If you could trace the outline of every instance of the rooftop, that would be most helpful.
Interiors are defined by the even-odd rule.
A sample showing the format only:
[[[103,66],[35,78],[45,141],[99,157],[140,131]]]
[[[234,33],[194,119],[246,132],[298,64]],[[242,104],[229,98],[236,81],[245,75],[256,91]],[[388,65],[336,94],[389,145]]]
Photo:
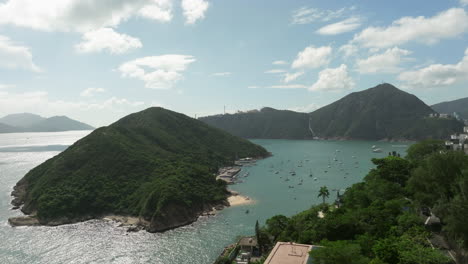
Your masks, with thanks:
[[[243,246],[251,246],[256,247],[257,245],[257,239],[254,237],[243,237],[239,240],[238,245]]]
[[[277,242],[275,246],[264,263],[265,264],[305,264],[309,263],[309,253],[314,246],[310,245],[303,244],[299,244],[288,242]]]

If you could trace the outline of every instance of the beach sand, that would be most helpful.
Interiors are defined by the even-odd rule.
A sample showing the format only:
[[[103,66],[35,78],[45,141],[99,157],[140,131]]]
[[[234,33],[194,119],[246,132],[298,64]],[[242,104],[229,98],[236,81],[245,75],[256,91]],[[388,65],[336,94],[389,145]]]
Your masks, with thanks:
[[[255,201],[250,198],[249,197],[237,194],[238,195],[233,195],[228,197],[228,201],[231,207],[232,206],[237,206],[242,205],[253,204],[254,202]]]

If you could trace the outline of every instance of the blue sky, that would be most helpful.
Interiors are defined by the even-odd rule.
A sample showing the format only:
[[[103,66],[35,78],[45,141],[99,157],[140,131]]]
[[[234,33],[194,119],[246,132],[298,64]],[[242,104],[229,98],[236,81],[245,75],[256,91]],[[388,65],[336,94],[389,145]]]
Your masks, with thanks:
[[[231,1],[187,0],[111,0],[88,1],[78,0],[2,0],[0,4],[0,115],[19,112],[30,112],[46,116],[65,115],[98,126],[110,124],[122,116],[153,106],[160,106],[192,116],[200,116],[221,113],[225,104],[228,112],[261,108],[265,106],[309,112],[334,101],[350,93],[372,87],[384,81],[416,95],[429,104],[468,96],[468,0],[426,1],[332,1],[239,0]]]

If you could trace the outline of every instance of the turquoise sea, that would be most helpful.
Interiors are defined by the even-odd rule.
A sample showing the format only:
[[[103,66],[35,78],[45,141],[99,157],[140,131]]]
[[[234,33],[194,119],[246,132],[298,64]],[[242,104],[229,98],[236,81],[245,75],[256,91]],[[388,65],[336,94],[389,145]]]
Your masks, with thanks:
[[[0,134],[0,263],[150,263],[173,264],[199,264],[212,263],[225,246],[235,241],[237,236],[253,234],[256,220],[262,223],[268,218],[277,214],[292,215],[322,201],[317,196],[319,188],[325,185],[330,189],[340,190],[360,181],[372,167],[370,159],[374,157],[385,157],[389,151],[394,150],[404,155],[408,143],[397,143],[362,141],[307,141],[285,140],[251,140],[265,147],[274,156],[257,162],[254,166],[244,167],[240,175],[249,174],[242,183],[230,186],[230,188],[250,197],[256,202],[253,204],[227,208],[215,216],[202,218],[194,224],[163,233],[151,234],[144,231],[133,233],[127,233],[125,228],[119,227],[117,223],[94,220],[81,223],[56,227],[29,227],[11,228],[6,221],[10,217],[22,214],[18,211],[12,211],[10,206],[12,188],[28,171],[48,159],[56,155],[82,137],[87,135],[89,131],[77,132]],[[384,151],[381,153],[372,153],[371,148],[374,144]],[[329,201],[336,199],[336,192],[331,192]],[[290,175],[291,170],[296,172],[295,176]]]

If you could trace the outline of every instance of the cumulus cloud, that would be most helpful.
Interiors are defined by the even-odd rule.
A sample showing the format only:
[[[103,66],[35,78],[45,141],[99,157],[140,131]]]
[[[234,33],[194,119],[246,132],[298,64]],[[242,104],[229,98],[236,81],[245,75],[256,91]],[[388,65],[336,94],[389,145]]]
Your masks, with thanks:
[[[355,55],[358,51],[358,47],[355,45],[351,44],[348,43],[348,44],[343,45],[339,48],[339,52],[343,53],[343,54],[345,58]]]
[[[86,53],[99,52],[105,50],[112,54],[121,54],[129,51],[135,49],[143,47],[141,41],[137,38],[132,37],[125,34],[121,34],[116,32],[111,28],[101,28],[101,29],[90,31],[83,34],[81,42],[75,46],[76,50],[81,53]]]
[[[233,75],[232,74],[231,72],[217,72],[219,73],[214,73],[211,75],[221,77]]]
[[[15,85],[9,84],[0,84],[0,90],[6,89],[10,89],[15,87]]]
[[[452,85],[464,81],[468,81],[468,47],[465,51],[464,56],[460,62],[456,64],[433,64],[423,68],[413,71],[409,71],[401,73],[398,77],[399,80],[404,82],[406,88],[427,88],[445,86]]]
[[[303,51],[299,52],[296,58],[292,64],[292,68],[296,69],[301,68],[317,68],[325,65],[330,62],[330,56],[333,49],[329,46],[324,46],[320,47],[308,46]]]
[[[361,19],[358,17],[352,17],[341,21],[327,25],[321,28],[316,31],[318,34],[325,35],[336,35],[355,30],[361,26]]]
[[[355,85],[354,81],[348,74],[348,70],[346,65],[342,64],[336,68],[328,68],[323,70],[319,72],[319,77],[316,83],[313,84],[308,90],[315,91],[332,91],[345,90],[352,89]]]
[[[279,69],[274,69],[266,71],[263,73],[274,74],[285,73],[286,71],[287,70]]]
[[[22,69],[31,71],[35,72],[39,72],[42,70],[37,66],[35,65],[32,58],[32,54],[29,48],[13,42],[10,38],[0,35],[0,68],[13,69]]]
[[[88,88],[84,90],[80,93],[80,96],[85,97],[92,97],[97,93],[102,93],[106,91],[105,89],[101,88]]]
[[[173,17],[172,12],[172,0],[153,0],[153,1],[146,5],[142,7],[139,11],[139,15],[148,19],[154,20],[162,22],[167,22],[171,21]]]
[[[468,0],[460,0],[460,4],[464,6],[468,5]]]
[[[145,87],[155,89],[171,89],[175,83],[184,78],[181,73],[185,71],[190,64],[197,60],[192,56],[187,55],[167,54],[168,55],[154,56],[150,56],[137,59],[122,64],[118,69],[123,77],[135,78],[145,82]]]
[[[292,24],[308,24],[317,21],[327,22],[333,19],[341,18],[346,14],[355,9],[353,5],[352,7],[347,7],[336,10],[322,10],[317,8],[303,7],[293,11],[292,18]]]
[[[302,70],[301,72],[291,73],[286,73],[283,80],[284,83],[288,83],[294,81],[304,74],[304,73]]]
[[[360,73],[395,73],[401,71],[401,68],[398,67],[400,63],[404,60],[407,55],[411,54],[411,52],[407,50],[398,48],[399,47],[393,47],[395,48],[387,49],[385,52],[371,56],[365,59],[361,59],[357,60],[357,68]]]
[[[193,24],[198,20],[202,19],[205,17],[205,13],[209,7],[209,3],[207,1],[201,0],[182,0],[182,7],[184,15],[186,18],[186,24]]]
[[[275,61],[274,60],[272,64],[275,65],[286,65],[289,63],[287,61],[279,60]]]
[[[358,43],[363,47],[372,48],[383,48],[400,45],[411,41],[415,41],[428,44],[432,44],[437,42],[442,39],[452,38],[468,32],[468,15],[463,8],[453,8],[442,12],[432,17],[427,18],[423,16],[415,17],[404,17],[397,20],[387,27],[368,27],[354,37],[353,42]]]

